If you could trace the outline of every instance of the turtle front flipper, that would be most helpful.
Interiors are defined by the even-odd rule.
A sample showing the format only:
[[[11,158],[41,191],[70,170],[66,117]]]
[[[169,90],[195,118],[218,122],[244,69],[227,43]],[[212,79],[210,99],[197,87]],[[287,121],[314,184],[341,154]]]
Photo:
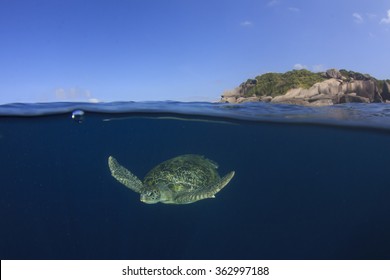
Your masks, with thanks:
[[[175,203],[180,204],[184,204],[191,203],[204,199],[211,198],[215,198],[215,194],[219,192],[222,189],[228,184],[235,174],[235,171],[232,171],[226,175],[220,180],[218,182],[211,186],[206,186],[202,188],[200,188],[190,193],[188,193],[180,195],[175,199]]]
[[[118,181],[130,189],[138,193],[140,193],[143,186],[142,182],[133,174],[128,170],[125,167],[121,166],[115,158],[111,156],[109,156],[108,161],[109,168],[111,172],[111,175]]]

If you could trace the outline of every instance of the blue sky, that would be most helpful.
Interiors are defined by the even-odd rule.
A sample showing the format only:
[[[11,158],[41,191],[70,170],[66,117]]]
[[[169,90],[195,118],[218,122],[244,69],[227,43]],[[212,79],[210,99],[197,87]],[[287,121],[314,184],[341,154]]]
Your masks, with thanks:
[[[266,72],[282,72],[303,67],[313,71],[319,71],[330,68],[343,68],[370,74],[381,79],[390,79],[390,0],[232,0],[92,0],[0,0],[0,103],[23,102],[80,101],[133,101],[152,100],[211,101],[217,100],[222,92],[233,88],[247,79]]]

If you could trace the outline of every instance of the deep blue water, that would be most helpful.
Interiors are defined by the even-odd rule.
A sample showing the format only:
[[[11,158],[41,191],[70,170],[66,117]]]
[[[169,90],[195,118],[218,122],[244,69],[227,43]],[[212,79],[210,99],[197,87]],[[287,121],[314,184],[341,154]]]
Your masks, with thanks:
[[[126,103],[92,104],[59,103],[45,104],[17,104],[0,106],[0,259],[390,259],[390,105],[382,104],[336,106],[320,108],[264,104],[229,105],[220,104],[160,102],[156,103]],[[108,155],[112,155],[141,179],[153,167],[164,160],[186,153],[201,154],[219,163],[221,176],[232,170],[236,171],[235,177],[216,197],[187,205],[145,204],[139,201],[139,195],[119,184],[110,174],[107,164]],[[77,109],[84,109],[86,118],[80,124],[72,120],[71,113]]]

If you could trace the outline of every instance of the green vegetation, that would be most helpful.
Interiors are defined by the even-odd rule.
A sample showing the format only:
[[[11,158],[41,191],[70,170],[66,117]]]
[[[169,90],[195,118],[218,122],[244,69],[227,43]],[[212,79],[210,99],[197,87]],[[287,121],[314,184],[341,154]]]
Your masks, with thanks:
[[[253,80],[248,80],[245,84],[247,85],[244,94],[245,97],[249,97],[254,95],[259,96],[270,96],[274,97],[276,96],[285,94],[289,89],[296,88],[303,88],[307,89],[314,85],[315,83],[323,81],[327,79],[320,73],[314,73],[310,71],[304,69],[302,70],[295,70],[284,73],[269,73],[256,77],[256,82]]]
[[[358,72],[350,71],[344,70],[346,69],[342,69],[339,71],[346,80],[346,81],[350,82],[352,80],[371,80],[375,82],[378,89],[383,89],[383,88],[385,81],[386,80],[379,80],[367,74],[363,74]]]
[[[385,81],[383,80],[375,80],[376,84],[378,89],[382,90],[384,87]]]
[[[365,80],[372,79],[372,77],[371,76],[367,74],[363,74],[358,72],[345,70],[346,69],[342,69],[339,71],[342,76],[348,81],[355,80]]]

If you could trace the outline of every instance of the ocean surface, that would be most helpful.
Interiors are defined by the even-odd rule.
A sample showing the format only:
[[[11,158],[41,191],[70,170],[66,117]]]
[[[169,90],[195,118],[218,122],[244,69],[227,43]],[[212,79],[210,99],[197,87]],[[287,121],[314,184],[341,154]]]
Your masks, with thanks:
[[[256,103],[236,105],[227,104],[160,102],[120,102],[95,104],[79,103],[13,104],[0,106],[0,259],[390,259],[390,104],[349,104],[317,108]],[[234,169],[235,177],[214,199],[206,199],[187,205],[145,204],[140,201],[139,195],[120,184],[110,174],[107,161],[110,154],[141,179],[149,170],[163,161],[182,154],[200,154],[218,163],[221,177]]]

